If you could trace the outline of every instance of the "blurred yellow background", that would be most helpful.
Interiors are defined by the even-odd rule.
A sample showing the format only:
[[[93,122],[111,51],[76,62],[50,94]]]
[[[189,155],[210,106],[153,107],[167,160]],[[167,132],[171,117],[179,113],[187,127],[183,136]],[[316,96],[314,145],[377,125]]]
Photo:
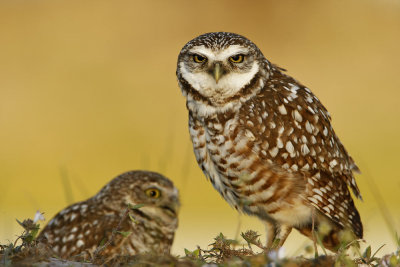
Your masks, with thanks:
[[[14,220],[32,217],[39,208],[48,219],[71,202],[83,200],[93,195],[112,178],[127,170],[146,169],[160,172],[171,178],[180,190],[182,206],[179,226],[173,252],[183,255],[183,248],[195,249],[197,244],[205,248],[220,231],[232,239],[238,230],[255,229],[264,234],[263,226],[257,219],[237,215],[206,180],[195,162],[188,133],[185,103],[177,84],[175,74],[177,55],[184,44],[199,34],[212,31],[230,31],[244,35],[256,43],[270,61],[288,69],[288,73],[312,89],[332,114],[334,128],[363,173],[356,177],[365,201],[356,201],[364,223],[366,240],[375,249],[385,243],[384,253],[394,249],[394,242],[371,187],[380,192],[389,210],[391,226],[400,233],[400,176],[399,172],[400,128],[400,2],[396,0],[342,0],[234,1],[230,0],[182,1],[40,1],[2,0],[0,6],[0,241],[13,240],[21,229]],[[288,255],[295,252],[306,239],[293,232],[286,244]]]

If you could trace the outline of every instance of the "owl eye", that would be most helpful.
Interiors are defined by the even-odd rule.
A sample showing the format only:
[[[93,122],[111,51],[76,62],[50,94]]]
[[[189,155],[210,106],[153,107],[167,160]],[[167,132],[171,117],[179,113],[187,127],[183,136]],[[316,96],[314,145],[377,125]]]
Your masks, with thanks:
[[[244,58],[244,55],[239,54],[237,55],[232,56],[228,59],[232,62],[235,63],[239,63],[243,62]]]
[[[193,60],[197,63],[202,63],[206,61],[207,59],[206,57],[199,55],[195,54],[194,56],[193,54]]]
[[[160,197],[161,193],[159,189],[154,188],[150,188],[150,189],[145,190],[145,194],[149,197],[151,198],[155,198],[155,199]]]

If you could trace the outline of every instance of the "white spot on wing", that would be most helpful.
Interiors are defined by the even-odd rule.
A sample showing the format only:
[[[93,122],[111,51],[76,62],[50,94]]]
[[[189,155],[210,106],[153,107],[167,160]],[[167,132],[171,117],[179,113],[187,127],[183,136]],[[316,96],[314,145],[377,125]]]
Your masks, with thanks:
[[[249,138],[250,140],[254,141],[255,140],[255,136],[254,135],[250,130],[246,129],[245,132],[245,136]]]
[[[312,129],[313,126],[308,122],[310,121],[306,121],[305,125],[306,127],[307,133],[308,131],[311,135],[313,132],[313,127]]]
[[[299,114],[298,110],[294,110],[293,112],[293,116],[296,121],[301,122],[302,122],[302,117],[300,113]]]
[[[272,157],[275,157],[278,153],[279,149],[276,147],[275,147],[271,149],[270,148],[269,152]]]
[[[303,155],[307,155],[310,151],[307,145],[306,144],[302,144],[301,147],[301,152]]]
[[[310,168],[308,163],[304,165],[301,169],[301,170],[306,171],[310,170],[308,169]]]
[[[328,130],[326,126],[325,126],[323,130],[324,137],[325,136],[329,135],[328,134]]]
[[[312,191],[322,196],[323,196],[323,194],[319,189],[315,188],[313,188]]]
[[[336,159],[333,160],[329,162],[331,163],[329,163],[331,168],[332,168],[337,165],[337,163]]]
[[[293,144],[289,141],[287,142],[285,147],[287,151],[291,154],[294,153],[294,149]]]
[[[283,148],[283,143],[281,139],[282,138],[277,138],[277,147],[279,148]]]
[[[67,239],[67,241],[70,241],[74,239],[75,235],[74,234],[70,234]]]
[[[317,205],[319,204],[318,200],[314,199],[316,198],[311,197],[307,198],[312,202]]]
[[[329,217],[330,213],[330,209],[326,206],[322,208],[324,209],[322,210],[324,210],[328,213],[325,215],[328,215]]]
[[[321,196],[319,195],[313,195],[313,198],[317,199],[318,201],[323,202]]]
[[[84,244],[85,243],[81,240],[78,240],[76,244],[77,247],[79,248],[83,246]]]
[[[276,125],[275,123],[271,121],[270,123],[269,121],[269,125],[271,129],[273,129],[277,126]]]
[[[317,142],[315,137],[313,136],[311,136],[311,142],[312,144],[316,144],[316,142]]]
[[[287,111],[284,105],[283,104],[278,107],[279,112],[283,115],[286,115],[287,113]]]
[[[266,119],[268,117],[268,113],[265,111],[264,111],[261,116],[262,116],[263,119]]]
[[[73,213],[70,218],[71,223],[77,216],[75,213]]]

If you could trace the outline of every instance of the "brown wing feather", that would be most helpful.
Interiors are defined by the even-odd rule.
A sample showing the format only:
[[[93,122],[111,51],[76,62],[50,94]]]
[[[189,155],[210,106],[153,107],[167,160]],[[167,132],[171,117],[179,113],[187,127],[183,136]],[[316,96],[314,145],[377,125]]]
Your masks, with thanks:
[[[283,142],[290,140],[295,136],[300,140],[297,144],[292,142],[295,150],[304,152],[309,150],[309,153],[294,158],[294,163],[298,163],[299,167],[304,160],[309,164],[310,170],[321,170],[332,174],[332,177],[339,177],[344,180],[358,198],[362,198],[354,178],[353,171],[359,172],[359,169],[335,133],[330,122],[331,118],[328,112],[316,96],[313,95],[310,90],[305,87],[292,78],[275,69],[269,81],[266,85],[263,94],[266,101],[270,102],[270,107],[284,105],[288,116],[283,116],[276,111],[272,112],[271,120],[287,129],[294,128],[293,132],[285,132],[280,136]],[[302,135],[307,139],[305,143]]]
[[[111,236],[113,229],[117,227],[120,219],[119,215],[114,213],[102,215],[91,210],[89,206],[85,202],[81,202],[68,207],[59,213],[58,213],[40,233],[39,238],[44,237],[47,239],[47,244],[49,244],[57,254],[64,258],[79,254],[85,251],[91,253],[93,253],[99,245],[107,241]],[[112,244],[103,251],[103,254],[108,254],[111,250],[115,250],[119,245],[124,237],[120,235],[116,235]],[[126,224],[121,231],[126,231],[130,228]]]
[[[359,170],[336,135],[330,123],[330,115],[322,104],[310,91],[295,80],[276,69],[263,90],[258,94],[259,98],[248,105],[257,105],[253,109],[261,109],[260,104],[265,103],[264,109],[268,114],[262,124],[269,125],[261,138],[269,141],[269,149],[279,147],[279,153],[275,156],[269,158],[279,167],[283,167],[288,171],[302,175],[308,183],[309,188],[308,193],[310,202],[321,212],[343,227],[350,227],[358,237],[362,237],[362,226],[359,215],[355,207],[348,189],[348,185],[357,197],[362,198],[354,178],[353,171]]]

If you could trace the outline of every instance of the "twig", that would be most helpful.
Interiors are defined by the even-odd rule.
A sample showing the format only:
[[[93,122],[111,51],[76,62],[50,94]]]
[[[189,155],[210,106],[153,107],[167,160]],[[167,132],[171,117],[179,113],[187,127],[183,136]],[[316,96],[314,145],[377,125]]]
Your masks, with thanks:
[[[100,252],[104,250],[105,248],[109,246],[114,239],[116,234],[120,231],[122,224],[125,219],[128,215],[130,209],[128,206],[124,211],[122,216],[116,228],[113,229],[110,239],[104,244],[96,249],[93,254],[93,260],[95,260]]]
[[[319,257],[318,256],[318,250],[316,245],[317,241],[316,240],[315,223],[315,209],[313,206],[312,211],[312,233],[314,249],[315,250],[314,253],[315,258]]]

